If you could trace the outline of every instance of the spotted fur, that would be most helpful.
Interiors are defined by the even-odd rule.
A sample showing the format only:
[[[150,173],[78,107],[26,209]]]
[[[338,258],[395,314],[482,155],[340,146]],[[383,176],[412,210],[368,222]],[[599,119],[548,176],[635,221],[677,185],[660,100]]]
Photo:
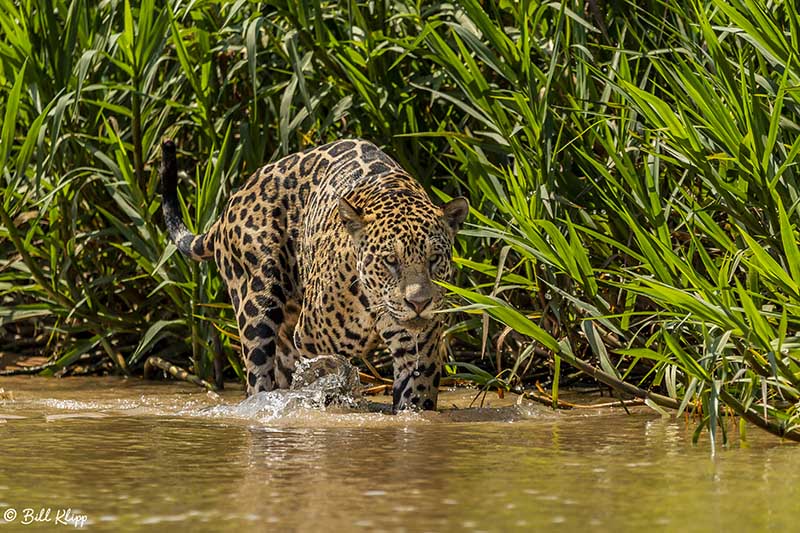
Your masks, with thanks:
[[[161,174],[164,192],[163,213],[170,236],[180,251],[195,260],[214,259],[227,287],[238,323],[247,377],[247,394],[289,387],[296,364],[301,357],[336,354],[347,357],[364,356],[383,343],[392,352],[394,366],[393,409],[435,409],[441,372],[441,318],[433,312],[441,306],[444,292],[433,280],[448,280],[451,275],[451,252],[455,235],[468,212],[467,200],[459,197],[439,208],[432,203],[423,188],[387,155],[371,143],[360,140],[343,140],[295,154],[259,169],[229,200],[222,214],[205,235],[192,235],[181,220],[177,197],[177,167],[174,143],[164,141]]]

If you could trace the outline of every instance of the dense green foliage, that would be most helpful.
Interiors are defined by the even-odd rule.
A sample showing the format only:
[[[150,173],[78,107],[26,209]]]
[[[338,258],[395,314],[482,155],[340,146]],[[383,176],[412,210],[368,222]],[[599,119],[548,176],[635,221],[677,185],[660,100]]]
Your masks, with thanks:
[[[471,199],[474,214],[457,251],[460,272],[454,292],[469,302],[451,334],[466,343],[503,352],[483,360],[489,373],[470,367],[473,378],[501,386],[524,385],[532,367],[551,364],[555,398],[563,361],[618,386],[623,382],[664,392],[647,401],[697,411],[714,437],[723,405],[771,431],[797,437],[800,415],[800,249],[797,244],[800,71],[794,43],[800,42],[800,20],[794,2],[739,0],[559,3],[461,0],[451,3],[380,0],[361,2],[173,2],[163,10],[151,2],[55,2],[0,0],[0,101],[3,204],[0,210],[0,323],[8,332],[42,338],[62,366],[100,351],[126,372],[149,354],[169,356],[190,352],[195,371],[208,376],[214,323],[226,330],[222,290],[211,266],[191,264],[175,253],[159,224],[156,163],[160,138],[176,137],[189,178],[182,186],[190,227],[201,231],[214,219],[228,193],[263,162],[300,148],[351,135],[373,139],[441,197],[461,192]]]

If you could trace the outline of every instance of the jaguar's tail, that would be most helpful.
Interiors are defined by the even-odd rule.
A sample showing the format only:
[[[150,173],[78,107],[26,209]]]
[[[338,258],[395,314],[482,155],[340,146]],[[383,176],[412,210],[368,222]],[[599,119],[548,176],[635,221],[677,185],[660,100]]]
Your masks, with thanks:
[[[207,233],[199,235],[193,235],[183,222],[177,195],[177,174],[176,147],[172,140],[167,139],[162,142],[162,159],[160,169],[160,177],[163,197],[162,210],[165,223],[171,239],[176,245],[179,251],[194,260],[201,261],[212,259],[214,255],[214,247],[213,230]]]

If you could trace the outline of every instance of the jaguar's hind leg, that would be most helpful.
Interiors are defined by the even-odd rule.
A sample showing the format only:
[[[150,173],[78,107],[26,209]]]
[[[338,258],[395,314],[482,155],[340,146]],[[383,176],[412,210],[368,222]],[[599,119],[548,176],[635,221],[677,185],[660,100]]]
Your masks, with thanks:
[[[248,396],[258,392],[269,391],[275,389],[274,382],[275,337],[277,328],[272,320],[267,319],[261,311],[255,295],[247,295],[238,307],[234,304],[238,322],[242,354],[246,373],[247,391]],[[280,310],[280,306],[271,306]]]
[[[282,386],[276,382],[275,375],[278,332],[284,320],[286,304],[270,292],[263,290],[264,283],[260,280],[255,281],[251,280],[245,283],[239,297],[231,290],[231,298],[238,321],[242,352],[246,373],[248,396],[261,391],[269,391]],[[262,290],[256,292],[254,285]]]
[[[296,347],[294,341],[294,331],[297,324],[300,312],[300,306],[293,300],[289,300],[284,308],[284,320],[279,329],[277,337],[276,354],[274,372],[275,383],[277,388],[288,388],[291,386],[295,369],[297,364],[303,356]]]
[[[264,245],[266,238],[260,235],[253,238],[246,234],[242,241],[250,243],[248,248],[238,249],[223,241],[230,254],[224,255],[218,250],[217,263],[225,280],[238,325],[243,360],[246,373],[247,391],[248,396],[258,392],[273,390],[282,386],[275,378],[278,333],[285,320],[287,303],[294,291],[294,281],[282,266],[289,263],[282,253]]]

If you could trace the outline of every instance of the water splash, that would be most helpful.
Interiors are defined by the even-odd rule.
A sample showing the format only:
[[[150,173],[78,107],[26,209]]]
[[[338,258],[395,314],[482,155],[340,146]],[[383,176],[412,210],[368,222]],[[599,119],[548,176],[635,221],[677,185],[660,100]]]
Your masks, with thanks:
[[[290,390],[299,391],[319,390],[331,394],[332,400],[337,401],[342,400],[349,401],[359,396],[360,382],[357,369],[349,363],[347,359],[338,355],[324,355],[309,359],[304,359],[297,364]]]
[[[234,405],[219,405],[202,410],[203,415],[252,419],[267,422],[304,410],[324,410],[333,406],[341,408],[361,408],[360,383],[357,369],[350,364],[346,358],[336,355],[325,355],[301,361],[296,368],[291,388],[287,390],[278,390],[257,393]]]

